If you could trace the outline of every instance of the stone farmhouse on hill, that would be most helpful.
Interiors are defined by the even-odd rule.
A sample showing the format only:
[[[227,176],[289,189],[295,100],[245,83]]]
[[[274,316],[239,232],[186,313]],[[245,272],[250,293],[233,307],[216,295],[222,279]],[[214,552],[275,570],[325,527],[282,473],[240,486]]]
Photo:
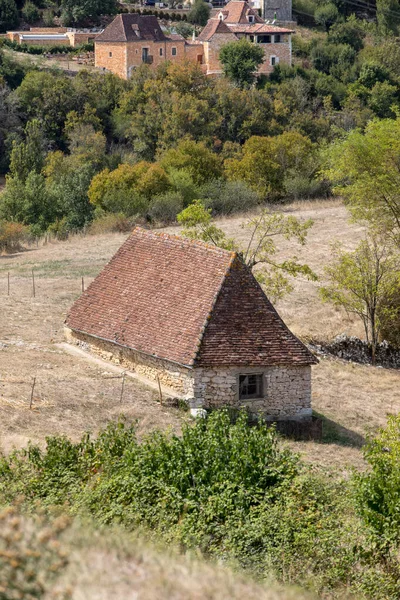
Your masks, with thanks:
[[[242,0],[232,0],[209,20],[197,39],[187,41],[180,35],[165,35],[156,17],[136,14],[120,14],[113,21],[95,40],[95,66],[114,73],[125,79],[130,79],[133,70],[144,63],[154,68],[166,61],[181,63],[188,60],[198,63],[206,75],[217,75],[223,73],[219,58],[220,48],[225,44],[244,37],[253,43],[261,44],[264,50],[265,58],[259,69],[259,73],[270,74],[277,63],[291,64],[292,58],[291,40],[292,30],[267,23],[259,16],[258,11]]]
[[[66,337],[69,342],[134,371],[139,375],[167,386],[176,397],[184,398],[194,413],[199,409],[225,406],[244,407],[271,420],[311,420],[311,365],[318,362],[305,346],[291,333],[265,295],[260,286],[238,255],[204,243],[162,233],[156,233],[137,227],[102,271],[72,307],[66,319]]]

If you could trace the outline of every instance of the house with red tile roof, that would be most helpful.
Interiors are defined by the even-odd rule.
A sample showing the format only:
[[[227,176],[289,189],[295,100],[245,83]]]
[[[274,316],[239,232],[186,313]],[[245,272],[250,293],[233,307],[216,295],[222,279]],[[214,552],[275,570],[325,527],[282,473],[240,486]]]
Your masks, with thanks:
[[[251,7],[246,1],[238,0],[232,0],[218,12],[216,16],[209,20],[197,39],[204,45],[204,62],[207,74],[211,75],[223,73],[219,58],[219,51],[224,44],[244,38],[252,43],[260,44],[264,51],[264,62],[259,66],[258,74],[270,74],[278,63],[291,65],[292,57],[291,36],[294,32],[290,29],[265,22],[259,15],[257,10]]]
[[[114,73],[125,79],[129,79],[133,71],[142,64],[148,64],[152,69],[167,61],[176,62],[192,61],[201,65],[204,72],[209,75],[217,75],[223,73],[219,58],[219,51],[224,44],[244,37],[253,43],[261,45],[264,51],[265,58],[259,69],[258,73],[270,74],[277,63],[290,64],[292,59],[291,42],[292,30],[267,23],[259,16],[258,11],[254,9],[244,0],[231,0],[216,16],[209,20],[197,39],[189,41],[176,34],[166,35],[155,16],[145,16],[137,14],[119,14],[95,40],[95,66]]]
[[[305,345],[288,329],[239,255],[204,243],[162,233],[153,232],[137,227],[103,270],[70,309],[66,319],[66,333],[68,341],[127,368],[148,379],[159,382],[179,397],[184,398],[192,410],[225,406],[246,407],[253,413],[262,413],[266,418],[276,420],[311,420],[311,366],[317,362]]]
[[[202,63],[203,49],[200,43],[188,41],[178,34],[166,35],[162,29],[156,17],[152,15],[128,14],[119,14],[115,18],[95,40],[95,66],[104,70],[109,71],[125,79],[129,79],[134,69],[143,64],[148,64],[151,68],[155,68],[161,64],[168,61],[178,63],[188,60]]]

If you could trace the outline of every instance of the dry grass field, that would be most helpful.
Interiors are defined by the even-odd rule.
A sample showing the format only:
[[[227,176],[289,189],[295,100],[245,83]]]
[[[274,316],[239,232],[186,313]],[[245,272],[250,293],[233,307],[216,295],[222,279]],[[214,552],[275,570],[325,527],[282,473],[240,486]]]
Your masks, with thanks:
[[[65,242],[56,242],[31,248],[18,254],[0,257],[0,448],[7,451],[25,444],[29,439],[42,443],[46,435],[63,433],[76,439],[86,430],[96,431],[110,420],[122,415],[129,421],[137,420],[140,435],[156,427],[178,429],[187,414],[177,409],[161,406],[156,393],[133,380],[127,378],[123,398],[120,404],[121,380],[105,367],[66,353],[56,345],[63,340],[63,322],[67,310],[80,293],[82,276],[86,287],[125,239],[125,234],[104,234],[95,236],[76,236]],[[327,419],[324,443],[290,443],[308,459],[323,466],[333,466],[341,469],[350,464],[363,465],[360,448],[367,433],[384,424],[388,413],[400,410],[400,372],[351,364],[338,360],[323,359],[313,371],[313,405],[315,410]],[[302,218],[313,218],[315,223],[306,246],[298,248],[283,239],[281,257],[295,255],[308,263],[320,276],[330,259],[330,244],[338,239],[350,250],[364,234],[361,227],[349,224],[345,208],[337,201],[293,205],[285,210]],[[290,327],[305,340],[309,337],[329,338],[342,332],[361,334],[358,323],[341,312],[321,303],[317,293],[317,284],[296,279],[294,292],[276,307]],[[230,235],[245,243],[248,231],[240,227],[246,216],[220,219],[220,226]],[[32,410],[29,409],[32,381],[36,377]],[[35,277],[35,298],[32,287],[32,269]],[[10,276],[10,296],[8,292],[8,272]]]

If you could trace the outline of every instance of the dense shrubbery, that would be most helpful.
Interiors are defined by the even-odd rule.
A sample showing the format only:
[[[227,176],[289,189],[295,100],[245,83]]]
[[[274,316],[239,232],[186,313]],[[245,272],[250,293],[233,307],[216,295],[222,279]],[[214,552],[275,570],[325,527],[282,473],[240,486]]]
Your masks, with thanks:
[[[78,54],[81,52],[88,52],[94,50],[94,44],[92,43],[84,44],[78,47],[75,47],[64,45],[45,46],[21,44],[7,39],[3,40],[3,44],[15,51],[23,53],[35,55],[50,54]]]
[[[389,491],[398,486],[396,464],[391,457],[399,438],[397,422],[367,449],[366,455],[373,467],[372,474],[360,476],[358,483],[358,504],[354,502],[350,482],[329,481],[301,464],[295,455],[280,446],[274,431],[263,424],[249,428],[245,414],[241,414],[233,424],[227,411],[216,411],[209,418],[184,427],[181,437],[156,431],[138,444],[134,428],[113,423],[94,440],[86,434],[78,444],[61,437],[48,439],[44,451],[34,445],[0,460],[0,497],[9,502],[23,494],[26,504],[62,505],[74,512],[89,512],[102,523],[118,522],[129,528],[145,526],[185,548],[196,547],[211,556],[238,561],[242,565],[261,575],[272,572],[282,580],[301,584],[328,597],[338,597],[345,588],[359,598],[396,599],[400,591],[397,560],[393,554],[388,568],[388,544],[392,553],[398,543],[399,529],[396,514],[399,499]],[[356,514],[358,508],[366,518],[365,526]],[[376,546],[377,538],[387,543]],[[379,504],[373,498],[383,498]]]

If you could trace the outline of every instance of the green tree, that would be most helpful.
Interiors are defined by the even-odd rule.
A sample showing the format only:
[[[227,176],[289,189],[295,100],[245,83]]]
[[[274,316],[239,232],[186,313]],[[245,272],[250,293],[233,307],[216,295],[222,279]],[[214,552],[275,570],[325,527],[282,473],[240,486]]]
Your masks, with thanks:
[[[304,174],[312,171],[315,166],[314,147],[310,139],[296,132],[286,132],[280,135],[272,137],[266,137],[254,136],[247,140],[242,149],[242,154],[238,159],[225,160],[225,168],[228,179],[245,181],[264,198],[275,199],[281,197],[284,192],[284,182],[285,176],[299,173]]]
[[[371,344],[372,360],[375,364],[376,347],[379,341],[382,324],[390,320],[395,320],[400,312],[400,305],[387,303],[398,291],[400,284],[400,256],[390,245],[383,242],[374,235],[360,243],[354,252],[346,252],[336,245],[333,249],[334,261],[324,268],[328,283],[320,288],[320,292],[322,299],[344,309],[349,313],[357,315],[362,321],[367,342]]]
[[[25,21],[29,23],[35,23],[39,18],[39,12],[35,4],[32,2],[28,0],[24,5],[22,11],[22,15]]]
[[[395,119],[371,120],[366,127],[364,133],[358,131],[351,131],[344,139],[338,140],[332,144],[325,156],[326,163],[322,172],[323,176],[329,178],[335,186],[334,191],[343,197],[354,218],[367,221],[373,228],[389,236],[400,248],[400,116]]]
[[[93,20],[102,15],[111,15],[117,13],[117,5],[116,0],[61,0],[62,18],[63,24],[67,26],[70,25],[83,23],[89,19]]]
[[[211,9],[208,3],[203,0],[195,0],[193,4],[191,9],[188,14],[187,17],[188,22],[204,27],[206,24],[210,16]]]
[[[261,46],[250,42],[243,38],[243,39],[225,44],[221,49],[219,55],[219,59],[222,65],[225,76],[231,80],[241,88],[249,87],[254,81],[255,73],[264,59],[264,51]]]
[[[376,13],[379,30],[385,35],[390,32],[398,36],[400,24],[400,9],[398,0],[377,0],[376,5]]]
[[[197,142],[190,140],[183,140],[176,147],[169,150],[161,157],[160,164],[167,172],[172,169],[177,170],[184,170],[188,172],[196,185],[200,185],[206,183],[207,181],[220,178],[222,174],[222,165],[218,156],[213,152],[207,148],[203,142]]]
[[[363,41],[366,35],[365,29],[362,27],[362,23],[357,19],[355,15],[351,15],[345,22],[337,22],[330,28],[328,36],[328,41],[337,44],[347,44],[354,48],[357,53],[365,46]]]
[[[331,2],[329,2],[318,7],[315,11],[314,16],[316,23],[321,25],[325,27],[326,31],[329,31],[330,27],[339,19],[339,11],[336,5]]]
[[[13,29],[18,25],[19,21],[17,8],[15,0],[0,0],[0,33],[5,32],[8,30]]]
[[[254,272],[255,277],[264,286],[271,301],[275,302],[291,292],[293,288],[288,277],[302,275],[312,280],[316,280],[316,276],[308,266],[298,262],[296,257],[280,262],[275,258],[278,251],[276,241],[279,237],[294,241],[303,246],[306,242],[306,237],[309,229],[314,223],[310,220],[302,223],[293,216],[286,216],[280,213],[273,213],[265,209],[260,214],[244,223],[242,227],[250,229],[249,240],[245,247],[238,246],[234,240],[226,237],[225,233],[214,224],[210,208],[206,208],[202,201],[198,200],[177,215],[178,222],[183,225],[183,235],[192,239],[199,239],[225,249],[239,252],[246,265],[251,269],[258,267]]]
[[[10,160],[10,174],[13,178],[17,178],[23,182],[25,182],[30,172],[40,173],[44,165],[45,153],[45,142],[42,129],[41,124],[37,119],[33,119],[26,124],[25,133],[25,141],[19,142],[14,142],[12,149]]]

